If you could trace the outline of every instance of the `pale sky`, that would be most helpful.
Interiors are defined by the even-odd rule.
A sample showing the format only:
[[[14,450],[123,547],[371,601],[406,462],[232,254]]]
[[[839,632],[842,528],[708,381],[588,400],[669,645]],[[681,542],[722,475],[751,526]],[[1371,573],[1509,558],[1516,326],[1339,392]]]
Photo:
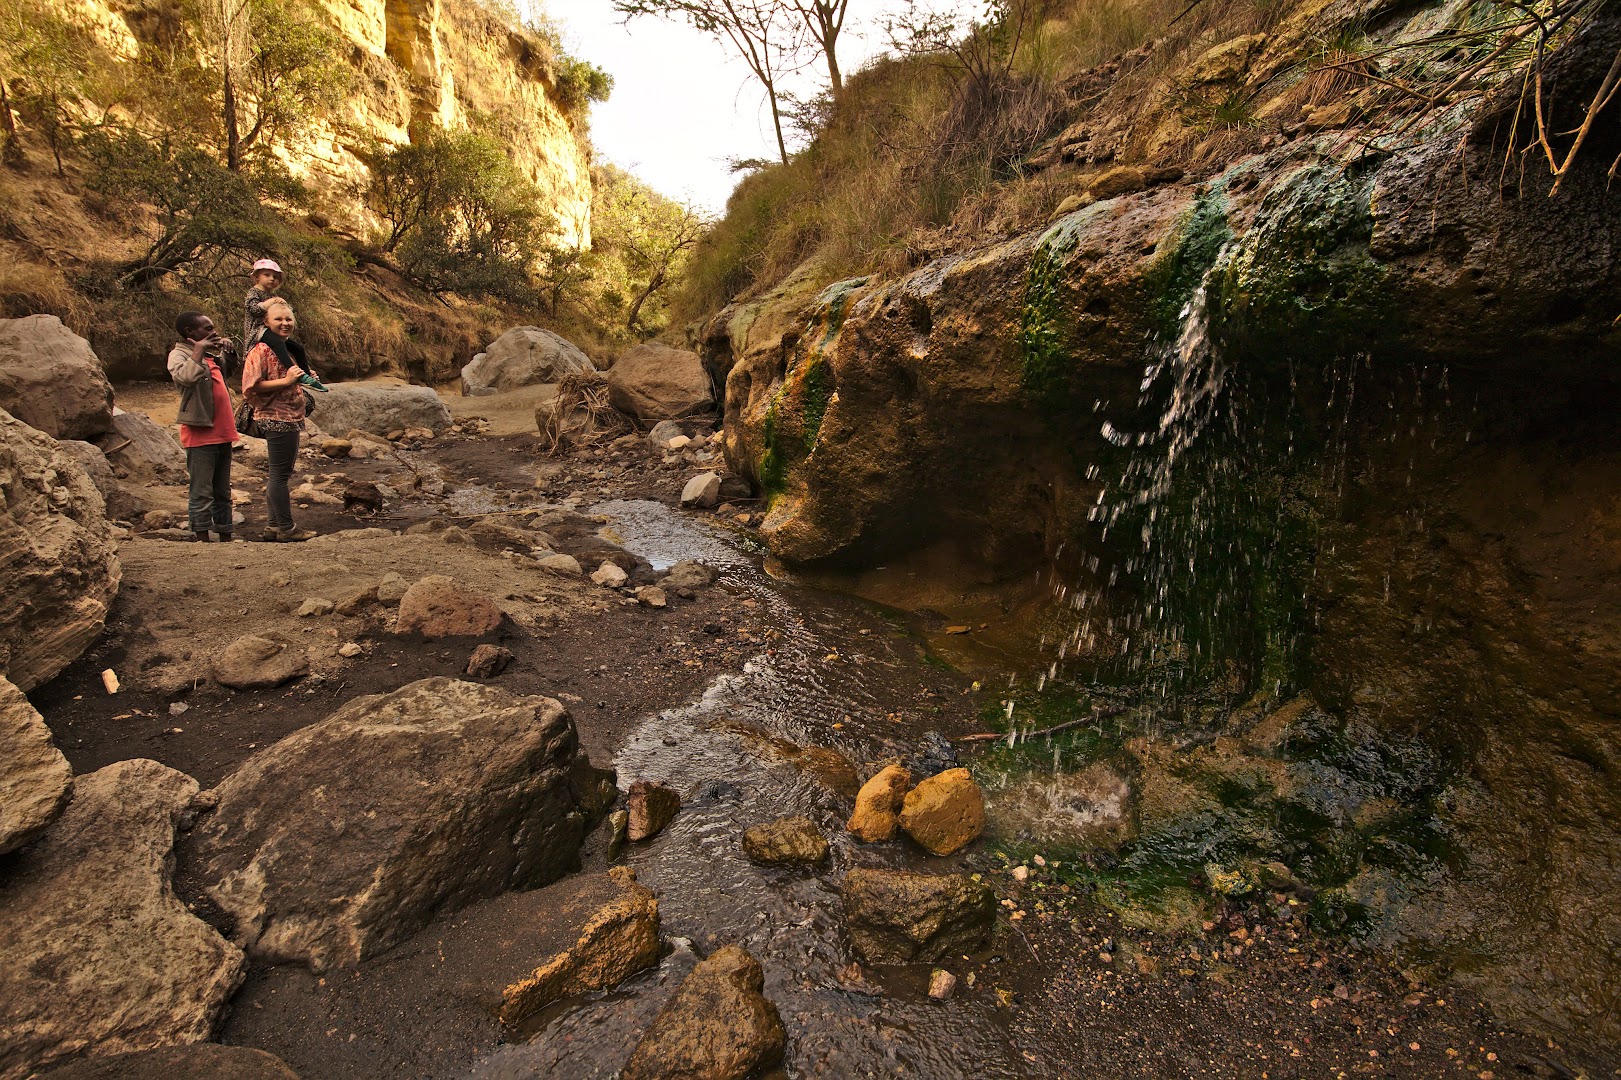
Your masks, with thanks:
[[[728,170],[727,159],[776,158],[777,149],[763,92],[743,62],[717,40],[676,21],[643,16],[625,25],[609,0],[538,0],[538,6],[562,27],[568,49],[611,73],[616,81],[610,101],[593,106],[590,136],[598,158],[623,166],[666,195],[686,199],[719,214],[739,177]],[[840,67],[847,76],[885,48],[884,34],[878,22],[884,12],[900,5],[896,0],[854,0],[839,45]],[[825,68],[818,63],[788,82],[791,91],[807,97],[826,84]],[[931,7],[982,10],[983,0],[932,0]]]

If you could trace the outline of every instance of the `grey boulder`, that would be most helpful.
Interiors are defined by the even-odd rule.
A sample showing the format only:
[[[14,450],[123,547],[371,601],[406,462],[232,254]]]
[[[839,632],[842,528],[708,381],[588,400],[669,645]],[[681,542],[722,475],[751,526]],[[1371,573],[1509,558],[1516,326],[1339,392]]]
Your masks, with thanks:
[[[575,868],[585,830],[612,797],[611,786],[578,750],[574,725],[561,704],[550,698],[516,696],[490,687],[446,678],[429,678],[387,694],[357,698],[329,717],[255,754],[207,796],[217,807],[193,832],[195,861],[212,897],[235,921],[237,939],[252,955],[270,962],[302,961],[315,970],[353,965],[404,940],[440,912],[512,889],[542,885]]]
[[[526,386],[560,381],[565,375],[595,371],[590,358],[575,345],[551,331],[532,326],[523,326],[507,331],[461,369],[462,391],[465,396],[485,396]]]
[[[330,385],[328,393],[320,395],[318,416],[323,429],[341,434],[356,430],[376,435],[413,428],[429,429],[437,435],[447,430],[453,421],[448,408],[431,387],[385,383],[341,383]]]
[[[65,327],[56,316],[42,314],[16,319],[0,319],[0,408],[27,424],[56,438],[87,439],[111,430],[113,417],[113,391],[100,361],[86,340]]]

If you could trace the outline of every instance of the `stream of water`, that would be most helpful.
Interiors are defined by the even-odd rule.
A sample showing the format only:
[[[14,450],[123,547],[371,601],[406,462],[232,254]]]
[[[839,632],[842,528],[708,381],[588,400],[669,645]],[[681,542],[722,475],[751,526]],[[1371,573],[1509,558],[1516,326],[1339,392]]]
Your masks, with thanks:
[[[917,640],[888,626],[877,611],[856,601],[774,582],[729,537],[655,503],[620,501],[592,508],[612,519],[609,536],[658,567],[693,558],[721,570],[722,581],[764,607],[781,635],[773,649],[712,684],[698,701],[645,718],[614,760],[622,788],[641,778],[667,783],[683,795],[683,809],[655,842],[629,847],[624,859],[659,897],[663,934],[675,946],[658,968],[606,994],[546,1016],[530,1041],[505,1048],[477,1070],[477,1077],[605,1078],[623,1061],[667,995],[701,955],[729,942],[744,945],[764,966],[767,997],[775,1003],[790,1034],[786,1068],[794,1076],[1009,1077],[1023,1075],[990,994],[961,995],[947,1005],[927,999],[927,966],[876,972],[882,995],[845,987],[840,973],[852,960],[843,933],[838,881],[854,866],[957,870],[957,860],[930,859],[900,843],[858,847],[842,828],[849,802],[834,789],[847,783],[832,755],[797,753],[799,746],[831,749],[858,763],[910,753],[923,727],[886,719],[900,704],[915,705],[920,688]],[[829,864],[814,871],[767,869],[748,863],[740,848],[741,832],[751,824],[791,815],[809,816],[829,836],[834,849]]]

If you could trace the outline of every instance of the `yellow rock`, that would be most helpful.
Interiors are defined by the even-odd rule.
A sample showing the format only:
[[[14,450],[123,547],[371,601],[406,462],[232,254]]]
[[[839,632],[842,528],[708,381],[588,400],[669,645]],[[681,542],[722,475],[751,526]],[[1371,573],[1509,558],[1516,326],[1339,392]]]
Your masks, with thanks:
[[[900,826],[927,850],[936,855],[947,855],[959,850],[980,835],[985,825],[984,796],[966,768],[958,768],[945,771],[920,783],[905,796],[899,819]]]
[[[911,783],[911,774],[901,765],[889,765],[865,783],[857,794],[855,808],[847,826],[850,832],[859,839],[868,842],[881,842],[891,838],[898,822],[897,812]]]

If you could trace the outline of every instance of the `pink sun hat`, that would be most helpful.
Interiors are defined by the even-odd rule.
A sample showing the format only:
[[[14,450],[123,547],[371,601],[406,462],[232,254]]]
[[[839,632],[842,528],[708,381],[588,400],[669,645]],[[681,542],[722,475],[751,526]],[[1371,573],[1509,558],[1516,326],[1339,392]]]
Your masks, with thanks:
[[[263,270],[268,270],[278,274],[283,274],[282,268],[273,260],[266,258],[255,261],[252,267],[252,272],[257,272]]]

